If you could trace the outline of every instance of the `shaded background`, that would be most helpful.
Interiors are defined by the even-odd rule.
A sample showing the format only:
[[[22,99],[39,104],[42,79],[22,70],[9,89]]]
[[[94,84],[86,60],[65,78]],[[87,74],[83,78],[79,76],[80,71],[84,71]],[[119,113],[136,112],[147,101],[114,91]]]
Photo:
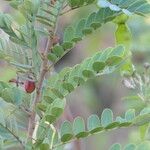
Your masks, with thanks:
[[[99,77],[93,80],[91,80],[84,85],[76,89],[76,91],[71,94],[67,97],[67,105],[66,110],[62,117],[58,123],[58,127],[60,124],[59,123],[63,121],[63,119],[68,117],[72,119],[78,116],[82,116],[86,120],[88,116],[94,113],[100,115],[104,108],[110,108],[113,110],[115,117],[124,113],[127,108],[131,107],[130,102],[128,105],[121,99],[135,92],[124,87],[120,76],[117,72],[112,74]],[[79,63],[85,58],[102,49],[115,45],[115,37],[114,35],[116,28],[115,24],[111,23],[107,23],[106,25],[97,30],[93,32],[93,34],[88,36],[82,41],[77,44],[75,48],[68,53],[65,57],[59,61],[55,67],[55,71],[58,72],[63,68],[67,66],[73,66],[78,63]],[[150,17],[148,18],[140,17],[135,15],[129,19],[128,24],[132,33],[133,37],[132,48],[133,56],[132,58],[137,70],[142,73],[143,67],[144,62],[149,62],[150,54]],[[138,142],[136,128],[131,128],[129,129],[118,129],[110,132],[100,133],[79,141],[66,146],[66,149],[70,150],[74,149],[91,150],[105,150],[109,148],[112,144],[117,142],[123,144],[123,145],[129,142]],[[67,25],[76,23],[79,19],[88,16],[88,14],[94,10],[98,9],[94,6],[89,6],[74,11],[60,18],[57,34],[62,38],[64,29]],[[9,68],[4,62],[0,61],[0,80],[5,80],[14,74],[14,71]],[[13,16],[17,19],[19,18],[16,12],[10,9],[10,8],[4,1],[0,0],[0,11],[5,12],[13,12]]]

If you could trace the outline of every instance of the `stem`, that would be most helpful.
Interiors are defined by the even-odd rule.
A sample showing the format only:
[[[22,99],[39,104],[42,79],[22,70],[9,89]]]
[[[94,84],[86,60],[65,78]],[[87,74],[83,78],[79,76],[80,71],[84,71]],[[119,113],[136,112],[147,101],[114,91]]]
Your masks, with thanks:
[[[49,31],[51,33],[51,37],[50,35],[47,41],[46,48],[43,55],[42,64],[40,70],[38,81],[36,88],[35,99],[34,97],[33,103],[31,107],[31,115],[29,116],[28,129],[28,140],[32,140],[33,133],[35,128],[36,122],[36,115],[35,108],[36,104],[40,102],[41,101],[42,93],[43,83],[46,75],[48,71],[49,73],[49,61],[47,57],[48,55],[49,50],[52,48],[53,44],[53,37],[55,36],[57,27],[57,21],[63,6],[64,1],[62,1],[62,3],[56,16],[55,15],[56,19],[54,25]],[[52,143],[50,144],[53,144],[53,140]]]
[[[31,109],[32,109],[31,112],[32,110],[30,117],[29,116],[28,132],[28,138],[32,138],[33,133],[35,128],[35,122],[36,116],[35,107],[38,102],[40,102],[42,94],[43,81],[44,81],[45,76],[48,71],[48,61],[47,57],[49,49],[52,47],[52,42],[51,37],[49,40],[48,38],[46,49],[44,55],[43,61],[41,66],[39,78],[36,89],[36,93]]]
[[[36,115],[35,108],[36,104],[40,102],[42,95],[42,89],[44,80],[46,75],[49,70],[49,62],[47,57],[48,55],[49,50],[52,48],[53,44],[53,37],[55,36],[57,27],[57,22],[60,12],[62,8],[62,6],[61,6],[57,15],[56,18],[54,26],[51,29],[53,30],[50,30],[51,34],[52,35],[48,38],[45,51],[43,55],[42,64],[40,70],[39,78],[38,81],[36,89],[36,94],[34,99],[33,102],[31,109],[31,115],[29,116],[28,131],[28,140],[31,139],[32,139],[33,133],[35,128],[36,120]]]

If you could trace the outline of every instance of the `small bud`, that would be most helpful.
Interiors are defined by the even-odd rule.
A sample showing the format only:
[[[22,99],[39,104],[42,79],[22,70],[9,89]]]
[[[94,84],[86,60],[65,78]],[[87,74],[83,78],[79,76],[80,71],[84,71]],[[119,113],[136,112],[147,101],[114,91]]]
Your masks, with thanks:
[[[35,89],[35,82],[33,81],[26,80],[24,84],[25,90],[27,93],[32,93]]]

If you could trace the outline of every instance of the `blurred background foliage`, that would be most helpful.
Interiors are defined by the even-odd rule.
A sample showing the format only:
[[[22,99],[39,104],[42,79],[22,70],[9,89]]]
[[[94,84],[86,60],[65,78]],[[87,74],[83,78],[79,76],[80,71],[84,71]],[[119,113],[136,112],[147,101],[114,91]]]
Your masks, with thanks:
[[[68,101],[67,100],[68,105],[65,113],[70,110],[71,114],[71,117],[74,118],[79,115],[86,119],[90,114],[95,113],[100,115],[104,108],[111,108],[116,116],[123,113],[127,108],[135,108],[140,110],[142,106],[140,101],[135,97],[128,98],[130,95],[135,95],[135,91],[127,89],[122,83],[122,79],[117,72],[112,74],[103,76],[99,78],[90,81],[83,86],[78,88],[77,90],[67,97]],[[57,64],[54,69],[57,73],[63,68],[67,66],[72,66],[81,62],[85,58],[92,55],[96,51],[115,45],[115,37],[114,35],[116,28],[115,24],[109,23],[97,30],[91,35],[90,35],[81,42],[78,43],[77,46],[64,57]],[[150,62],[150,17],[146,18],[134,15],[134,17],[132,17],[128,20],[128,24],[130,29],[132,33],[132,48],[131,48],[133,56],[132,57],[133,62],[138,72],[143,73],[143,64],[146,62]],[[91,137],[84,139],[80,140],[80,146],[82,150],[92,150],[90,149],[99,150],[106,150],[111,145],[116,142],[120,143],[124,145],[128,142],[134,142],[138,143],[139,139],[137,138],[139,133],[133,130],[130,133],[130,129],[120,129],[105,133],[101,133]],[[94,6],[88,6],[83,8],[75,10],[68,14],[63,15],[60,19],[57,33],[62,40],[62,32],[67,25],[76,23],[76,21],[87,16],[91,11],[98,9]],[[5,63],[0,60],[0,81],[7,81],[15,76],[15,70],[11,68]],[[18,20],[21,25],[24,21],[23,16],[10,8],[4,1],[0,0],[0,11],[5,12],[11,12],[14,18]],[[66,149],[70,150],[70,146],[66,144]],[[63,121],[63,117],[60,120],[61,123]],[[0,38],[2,38],[2,34],[0,34]],[[126,96],[127,98],[122,98]],[[59,127],[59,121],[58,124]]]

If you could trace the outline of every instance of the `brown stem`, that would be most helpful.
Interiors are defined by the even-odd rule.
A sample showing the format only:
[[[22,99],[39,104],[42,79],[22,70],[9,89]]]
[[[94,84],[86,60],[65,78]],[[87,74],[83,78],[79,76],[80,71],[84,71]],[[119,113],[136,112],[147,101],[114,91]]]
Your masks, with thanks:
[[[42,64],[40,70],[40,74],[39,76],[37,85],[36,90],[36,94],[34,99],[33,104],[31,108],[31,115],[29,116],[28,131],[28,139],[32,139],[33,133],[35,128],[36,120],[36,115],[35,108],[36,104],[40,102],[42,96],[42,92],[43,82],[46,75],[49,70],[49,62],[47,56],[50,49],[52,48],[53,44],[53,39],[56,33],[57,25],[57,21],[60,14],[60,12],[62,8],[60,8],[58,14],[57,14],[55,23],[53,28],[50,28],[53,30],[50,30],[51,35],[48,40],[47,43],[45,51],[44,51]]]
[[[39,76],[39,80],[37,84],[36,90],[36,94],[31,108],[32,108],[32,110],[31,114],[29,118],[28,129],[28,137],[29,139],[32,138],[33,133],[35,128],[36,116],[35,107],[38,102],[40,102],[40,101],[42,94],[42,89],[43,83],[45,76],[48,71],[48,62],[47,55],[49,50],[52,46],[53,44],[51,39],[48,39],[46,49],[44,53],[44,56],[43,61],[41,67],[40,75]]]

